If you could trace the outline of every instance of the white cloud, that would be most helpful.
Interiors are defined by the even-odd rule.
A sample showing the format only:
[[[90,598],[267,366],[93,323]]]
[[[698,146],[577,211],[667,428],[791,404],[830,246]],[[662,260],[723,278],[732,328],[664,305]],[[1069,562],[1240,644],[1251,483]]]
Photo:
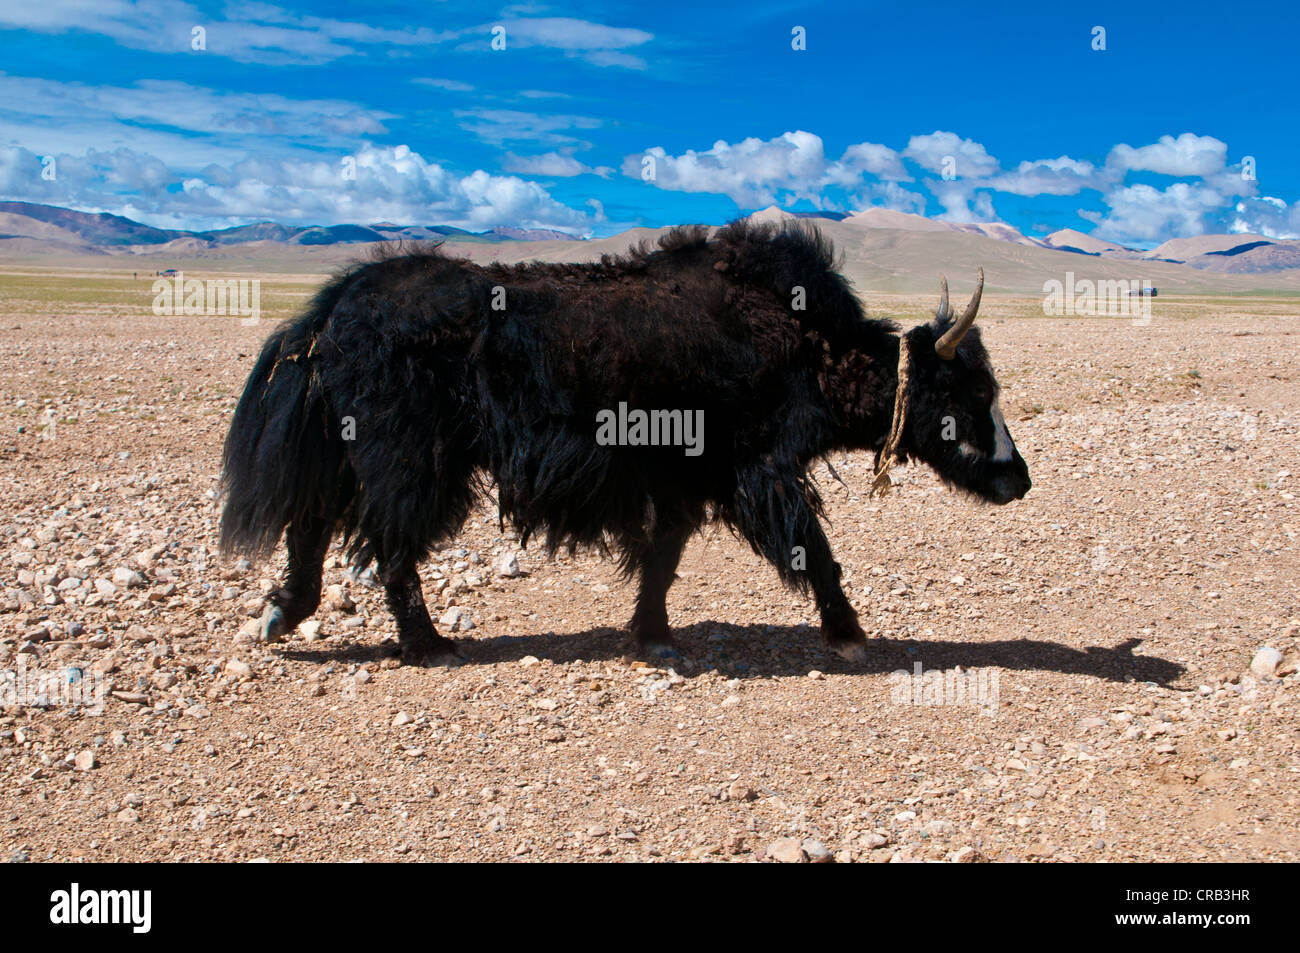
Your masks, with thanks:
[[[997,192],[1023,196],[1068,196],[1095,191],[1105,209],[1078,211],[1079,216],[1096,224],[1096,235],[1116,241],[1143,243],[1208,232],[1256,232],[1279,239],[1300,234],[1300,207],[1271,197],[1257,198],[1257,182],[1242,176],[1240,164],[1227,165],[1227,145],[1214,137],[1185,133],[1142,146],[1116,145],[1102,166],[1067,156],[1022,161],[1007,170],[980,142],[943,130],[911,137],[901,153],[881,144],[862,143],[848,147],[837,161],[827,160],[821,138],[805,131],[791,132],[770,140],[750,138],[733,145],[721,140],[708,150],[672,156],[659,146],[624,158],[623,172],[641,178],[644,156],[654,159],[655,186],[669,190],[726,194],[744,209],[807,200],[819,209],[837,207],[826,189],[843,189],[850,209],[875,205],[924,214],[927,197],[900,184],[913,181],[907,165],[941,175],[923,179],[924,190],[943,208],[938,218],[961,223],[999,221],[995,206]],[[1125,182],[1128,172],[1149,172],[1184,179],[1164,187]]]
[[[505,20],[500,24],[506,31],[507,48],[547,47],[562,50],[571,56],[580,58],[596,66],[644,70],[647,66],[645,60],[626,50],[649,43],[654,35],[641,29],[614,27],[579,19],[563,17],[536,17]]]
[[[382,29],[359,23],[296,14],[268,3],[231,4],[220,19],[209,15],[184,0],[98,0],[90,4],[75,0],[42,0],[38,3],[0,5],[0,25],[46,33],[88,32],[107,36],[123,47],[151,52],[220,57],[269,65],[313,65],[328,62],[375,46],[400,47],[430,46],[447,38],[426,27],[409,30]],[[192,50],[192,30],[201,26],[205,32],[205,50]]]
[[[901,154],[931,173],[943,173],[949,170],[958,177],[965,179],[980,178],[997,173],[999,166],[997,160],[990,156],[983,145],[970,139],[963,139],[953,132],[937,131],[931,134],[912,137]]]
[[[654,34],[638,29],[612,26],[569,17],[519,17],[468,28],[437,31],[428,27],[389,29],[352,21],[300,14],[272,4],[253,2],[228,4],[221,17],[210,16],[186,0],[41,0],[35,3],[0,4],[0,26],[50,34],[77,32],[103,35],[127,48],[159,53],[220,57],[267,65],[317,65],[374,50],[400,51],[458,43],[460,49],[488,49],[493,25],[506,27],[508,48],[552,48],[595,65],[645,69],[645,60],[625,51],[652,41]],[[205,30],[205,50],[192,50],[192,31],[196,26]]]
[[[367,145],[354,154],[355,179],[345,178],[342,158],[276,158],[252,156],[229,165],[213,163],[197,174],[181,175],[154,157],[127,150],[56,156],[57,178],[52,183],[40,179],[40,157],[20,147],[0,148],[0,193],[21,199],[113,212],[161,226],[195,228],[216,227],[270,219],[290,224],[366,223],[384,221],[420,224],[448,224],[477,231],[498,225],[587,231],[594,219],[555,200],[541,185],[512,176],[494,175],[480,169],[461,176],[403,146],[384,148]]]
[[[209,159],[230,160],[252,148],[264,152],[269,142],[290,138],[297,146],[323,146],[355,142],[358,137],[384,134],[391,114],[336,100],[297,100],[274,94],[221,92],[176,81],[142,80],[129,87],[95,86],[0,74],[0,142],[6,140],[47,152],[79,152],[89,148],[103,150],[118,147],[156,154],[168,161],[203,162]]]
[[[841,158],[827,168],[825,178],[827,182],[851,187],[859,182],[866,173],[884,180],[911,181],[898,152],[884,145],[865,142],[847,147]]]
[[[1202,137],[1189,132],[1176,137],[1163,135],[1157,143],[1135,148],[1125,144],[1115,145],[1107,159],[1107,164],[1128,171],[1146,171],[1173,176],[1207,176],[1222,170],[1226,164],[1227,145],[1214,137]]]
[[[653,147],[644,154],[653,158],[654,182],[661,189],[686,192],[713,192],[726,194],[744,208],[773,204],[779,191],[786,191],[799,198],[813,195],[827,168],[821,138],[803,131],[793,131],[770,140],[750,138],[733,145],[719,139],[710,149],[700,152],[689,150],[681,156],[671,156],[661,147]],[[643,155],[632,155],[625,158],[623,168],[628,175],[641,177]]]
[[[1055,159],[1044,159],[1021,162],[1014,171],[999,173],[988,180],[988,187],[1001,191],[1024,196],[1043,195],[1074,195],[1086,188],[1098,189],[1107,182],[1107,174],[1086,161],[1075,160],[1065,155]]]
[[[1139,184],[1119,188],[1105,195],[1106,213],[1080,212],[1082,216],[1098,224],[1095,234],[1099,237],[1123,241],[1155,241],[1164,238],[1204,233],[1207,213],[1224,206],[1224,195],[1214,190],[1194,183],[1175,183],[1162,190],[1146,184]]]
[[[473,91],[474,87],[466,83],[454,80],[438,78],[415,78],[410,81],[414,84],[455,92],[468,92]]]
[[[591,117],[557,114],[542,114],[518,110],[496,109],[455,110],[454,116],[461,120],[461,128],[489,144],[500,145],[510,142],[533,142],[544,145],[580,147],[588,147],[590,144],[569,133],[572,131],[599,128],[601,121]]]
[[[624,157],[623,170],[628,176],[641,177],[646,156],[653,160],[654,185],[671,191],[720,193],[728,196],[742,207],[758,207],[780,202],[785,205],[804,198],[820,208],[833,207],[822,191],[832,185],[865,197],[877,178],[889,181],[908,178],[897,152],[879,144],[863,143],[848,147],[838,160],[828,161],[821,137],[799,129],[768,140],[749,138],[734,144],[719,139],[708,151],[689,150],[678,156],[669,155],[661,146]],[[897,187],[885,193],[876,190],[872,195],[897,199],[903,190]]]
[[[615,170],[606,166],[591,167],[577,160],[571,155],[558,152],[549,152],[532,156],[520,156],[508,152],[503,159],[503,169],[508,172],[556,178],[571,177],[583,174],[595,174],[607,179]]]

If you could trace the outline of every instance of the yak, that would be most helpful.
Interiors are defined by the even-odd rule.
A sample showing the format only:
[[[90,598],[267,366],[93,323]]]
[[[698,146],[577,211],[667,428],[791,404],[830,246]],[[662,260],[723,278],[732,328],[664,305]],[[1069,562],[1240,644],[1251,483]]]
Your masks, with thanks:
[[[459,643],[438,633],[425,606],[417,565],[456,535],[476,502],[495,485],[500,520],[513,522],[524,542],[543,533],[547,547],[614,546],[625,578],[640,577],[630,632],[640,653],[675,656],[665,601],[686,542],[708,521],[721,521],[773,565],[785,584],[815,597],[827,647],[851,661],[865,658],[865,639],[819,519],[825,515],[809,466],[834,451],[874,450],[882,489],[892,461],[916,459],[930,466],[950,486],[999,505],[1024,497],[1031,480],[998,406],[998,384],[974,323],[984,276],[960,318],[948,306],[946,279],[937,317],[904,333],[891,321],[866,317],[826,238],[805,223],[781,227],[739,220],[719,229],[688,225],[668,231],[656,244],[588,263],[473,264],[436,247],[392,250],[350,267],[324,284],[300,318],[282,323],[266,340],[239,399],[223,449],[222,550],[265,557],[287,540],[287,579],[268,599],[261,622],[261,638],[278,642],[320,605],[324,556],[338,533],[354,568],[375,565],[398,626],[400,658],[408,664],[456,664],[467,657]],[[698,422],[701,432],[685,447],[677,421]]]

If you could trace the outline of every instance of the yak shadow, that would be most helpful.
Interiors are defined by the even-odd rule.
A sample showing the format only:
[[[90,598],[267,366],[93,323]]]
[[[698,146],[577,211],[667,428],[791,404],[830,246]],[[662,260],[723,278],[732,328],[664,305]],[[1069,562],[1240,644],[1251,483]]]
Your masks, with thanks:
[[[847,674],[912,673],[919,662],[925,672],[960,667],[1050,671],[1088,676],[1116,682],[1152,682],[1166,686],[1184,673],[1185,667],[1163,658],[1133,654],[1143,640],[1132,637],[1112,647],[1090,646],[1080,649],[1054,642],[1020,639],[985,642],[962,642],[937,639],[869,638],[865,662],[848,663],[824,649],[817,626],[739,625],[710,621],[674,629],[674,636],[682,656],[680,660],[647,659],[657,666],[670,666],[685,677],[712,670],[736,679],[804,675],[814,670]],[[461,640],[470,665],[516,662],[530,655],[556,663],[625,660],[634,652],[626,629],[598,627],[575,633],[547,632],[524,636],[498,636]],[[367,643],[280,650],[283,657],[318,664],[377,661],[394,655],[395,645]]]

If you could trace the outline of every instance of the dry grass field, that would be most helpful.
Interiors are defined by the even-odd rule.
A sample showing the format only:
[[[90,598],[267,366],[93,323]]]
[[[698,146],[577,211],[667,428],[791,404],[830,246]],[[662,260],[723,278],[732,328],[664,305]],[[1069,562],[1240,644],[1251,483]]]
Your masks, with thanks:
[[[1157,298],[1149,327],[1124,319],[1044,318],[1038,299],[986,296],[981,325],[1004,387],[1003,405],[1036,484],[1024,501],[996,510],[946,491],[926,469],[896,468],[897,493],[869,501],[870,457],[832,458],[845,487],[817,468],[847,589],[874,641],[867,664],[855,668],[822,652],[812,603],[781,588],[773,571],[719,526],[692,541],[668,605],[687,658],[671,671],[626,656],[633,592],[598,553],[517,552],[522,575],[506,578],[496,568],[519,544],[485,503],[456,542],[424,568],[425,594],[436,614],[459,607],[472,661],[454,670],[399,668],[391,657],[396,631],[379,591],[328,562],[329,599],[314,630],[272,647],[250,641],[247,626],[282,567],[222,561],[215,549],[219,450],[238,391],[271,322],[294,312],[320,279],[309,275],[263,275],[263,320],[152,316],[148,278],[28,268],[0,274],[0,668],[13,675],[0,717],[0,858],[124,860],[492,859],[962,861],[1300,860],[1300,598],[1300,384],[1300,299],[1262,296]],[[933,298],[866,296],[872,312],[920,321]]]

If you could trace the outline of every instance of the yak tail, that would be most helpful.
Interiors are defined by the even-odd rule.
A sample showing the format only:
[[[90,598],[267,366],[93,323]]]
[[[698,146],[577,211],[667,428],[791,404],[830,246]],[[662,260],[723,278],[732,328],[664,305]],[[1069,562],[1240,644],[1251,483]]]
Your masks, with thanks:
[[[225,499],[220,528],[220,546],[224,553],[241,552],[257,558],[271,554],[289,523],[308,518],[324,518],[332,528],[340,519],[351,482],[343,436],[331,412],[317,374],[317,339],[342,289],[338,279],[320,292],[305,315],[276,330],[266,341],[240,397],[223,449],[221,486]]]

